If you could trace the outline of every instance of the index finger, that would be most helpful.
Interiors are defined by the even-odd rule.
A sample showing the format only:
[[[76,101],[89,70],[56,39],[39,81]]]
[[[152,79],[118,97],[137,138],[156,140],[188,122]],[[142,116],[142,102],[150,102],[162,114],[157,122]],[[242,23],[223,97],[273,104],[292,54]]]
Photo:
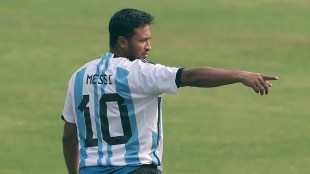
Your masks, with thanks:
[[[263,79],[266,80],[277,80],[280,79],[276,76],[263,75]]]

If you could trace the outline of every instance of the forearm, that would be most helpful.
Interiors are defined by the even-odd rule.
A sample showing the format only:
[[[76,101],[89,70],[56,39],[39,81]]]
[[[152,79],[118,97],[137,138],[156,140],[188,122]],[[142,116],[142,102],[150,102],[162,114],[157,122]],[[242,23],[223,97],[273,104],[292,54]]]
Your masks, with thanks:
[[[231,84],[239,82],[241,82],[241,71],[233,70],[225,70],[207,67],[200,67],[202,68],[197,68],[187,69],[183,70],[181,81],[181,86],[185,86],[204,87],[214,87]]]
[[[65,161],[69,174],[78,174],[78,168],[79,156],[78,145],[78,141],[74,138],[65,138],[64,136],[63,141],[63,152],[65,160]]]
[[[62,139],[63,147],[63,152],[65,160],[65,161],[69,174],[78,174],[79,156],[79,149],[77,135],[76,125],[71,123],[65,122],[63,135]]]

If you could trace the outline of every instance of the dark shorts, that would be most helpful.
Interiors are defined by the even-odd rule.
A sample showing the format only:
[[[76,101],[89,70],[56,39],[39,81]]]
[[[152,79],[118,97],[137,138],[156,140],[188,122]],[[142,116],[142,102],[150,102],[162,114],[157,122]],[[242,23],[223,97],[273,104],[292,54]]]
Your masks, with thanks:
[[[157,167],[153,165],[143,165],[142,167],[133,171],[127,174],[157,174],[161,172],[158,172]]]

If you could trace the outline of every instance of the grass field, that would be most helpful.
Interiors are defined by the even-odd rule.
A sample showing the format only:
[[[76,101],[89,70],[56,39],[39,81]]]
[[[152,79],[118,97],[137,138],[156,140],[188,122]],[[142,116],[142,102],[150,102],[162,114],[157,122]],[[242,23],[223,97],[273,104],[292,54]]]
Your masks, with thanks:
[[[273,83],[270,95],[262,97],[256,94],[252,90],[239,84],[212,89],[182,88],[177,96],[166,95],[164,102],[164,174],[308,174],[310,170],[310,111],[309,107],[310,99],[310,68],[310,0],[262,0],[258,1],[240,0],[220,0],[216,1],[192,0],[121,1],[93,0],[88,1],[80,0],[73,1],[55,0],[8,0],[0,2],[0,115],[0,174],[59,174],[66,173],[62,152],[61,138],[63,122],[59,119],[63,108],[68,81],[73,72],[84,63],[99,56],[108,50],[108,34],[107,30],[108,20],[115,11],[125,7],[139,8],[155,15],[155,23],[152,27],[152,46],[151,59],[165,65],[183,67],[208,66],[227,69],[239,69],[266,73],[279,76],[280,80]]]

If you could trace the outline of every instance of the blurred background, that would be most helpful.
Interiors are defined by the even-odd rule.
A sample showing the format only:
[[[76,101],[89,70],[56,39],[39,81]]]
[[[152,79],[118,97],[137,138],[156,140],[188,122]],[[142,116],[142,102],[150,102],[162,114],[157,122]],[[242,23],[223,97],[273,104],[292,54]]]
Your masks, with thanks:
[[[0,174],[56,174],[67,173],[63,159],[61,142],[63,123],[60,118],[63,108],[69,79],[76,69],[85,63],[100,56],[108,50],[108,21],[115,12],[126,7],[142,9],[155,16],[155,24],[151,26],[152,36],[152,53],[148,56],[151,60],[168,66],[185,67],[207,66],[226,69],[236,69],[259,72],[277,76],[281,79],[273,82],[270,95],[261,97],[251,89],[239,84],[210,89],[188,88],[181,88],[178,95],[165,95],[163,105],[164,127],[164,173],[174,174],[307,174],[310,170],[310,134],[309,119],[310,80],[308,76],[310,72],[310,0],[262,0],[258,1],[242,0],[169,0],[144,1],[134,0],[129,1],[115,0],[77,0],[73,1],[59,0],[0,0],[0,147]]]

